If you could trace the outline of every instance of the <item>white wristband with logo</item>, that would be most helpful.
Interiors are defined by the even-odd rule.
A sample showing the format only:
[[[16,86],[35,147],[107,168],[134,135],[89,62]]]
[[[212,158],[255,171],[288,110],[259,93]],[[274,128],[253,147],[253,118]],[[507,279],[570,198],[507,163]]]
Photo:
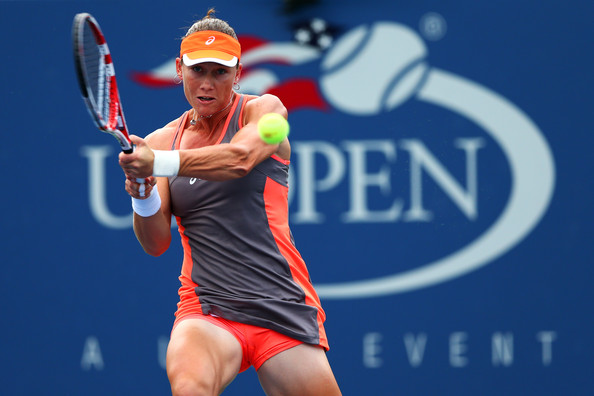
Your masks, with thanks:
[[[145,199],[137,199],[132,197],[132,207],[135,213],[142,217],[148,217],[152,216],[157,213],[161,206],[161,201],[159,193],[157,188],[155,188],[151,191],[151,195]]]
[[[168,150],[153,150],[154,156],[153,172],[153,176],[162,177],[176,176],[179,172],[180,160],[179,151],[175,150],[170,151]]]

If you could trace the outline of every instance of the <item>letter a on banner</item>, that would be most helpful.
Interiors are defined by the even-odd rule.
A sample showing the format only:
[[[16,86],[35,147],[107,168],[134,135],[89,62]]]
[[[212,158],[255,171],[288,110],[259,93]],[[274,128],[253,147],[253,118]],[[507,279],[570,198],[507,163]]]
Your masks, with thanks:
[[[87,371],[93,368],[100,371],[104,368],[104,364],[100,347],[99,342],[97,338],[93,336],[89,336],[86,340],[83,350],[81,361],[81,368]]]

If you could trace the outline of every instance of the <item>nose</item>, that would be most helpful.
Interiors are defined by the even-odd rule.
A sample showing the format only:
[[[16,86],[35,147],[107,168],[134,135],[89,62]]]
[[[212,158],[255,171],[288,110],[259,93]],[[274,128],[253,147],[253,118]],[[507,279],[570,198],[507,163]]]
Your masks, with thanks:
[[[210,76],[206,76],[201,80],[200,85],[200,89],[207,90],[208,90],[212,89],[214,85],[211,77]]]

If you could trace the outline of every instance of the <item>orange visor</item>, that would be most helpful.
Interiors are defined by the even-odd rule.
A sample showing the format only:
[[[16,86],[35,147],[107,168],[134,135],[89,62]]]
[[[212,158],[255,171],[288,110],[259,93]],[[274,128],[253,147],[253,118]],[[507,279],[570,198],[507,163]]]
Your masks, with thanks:
[[[180,56],[186,66],[191,66],[199,63],[210,62],[218,63],[228,67],[236,66],[239,62],[241,54],[241,47],[239,41],[229,35],[216,31],[199,31],[189,35],[183,39],[181,45]]]

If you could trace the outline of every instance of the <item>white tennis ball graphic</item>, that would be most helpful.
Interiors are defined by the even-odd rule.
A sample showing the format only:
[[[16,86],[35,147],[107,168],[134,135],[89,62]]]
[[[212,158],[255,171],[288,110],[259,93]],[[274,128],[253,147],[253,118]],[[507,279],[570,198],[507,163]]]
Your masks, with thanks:
[[[405,26],[391,22],[377,22],[370,26],[363,25],[353,29],[340,38],[327,54],[322,62],[322,76],[320,80],[320,86],[325,97],[333,106],[345,112],[360,115],[373,115],[393,109],[406,100],[418,90],[428,68],[425,59],[427,51],[423,41],[415,32]]]

